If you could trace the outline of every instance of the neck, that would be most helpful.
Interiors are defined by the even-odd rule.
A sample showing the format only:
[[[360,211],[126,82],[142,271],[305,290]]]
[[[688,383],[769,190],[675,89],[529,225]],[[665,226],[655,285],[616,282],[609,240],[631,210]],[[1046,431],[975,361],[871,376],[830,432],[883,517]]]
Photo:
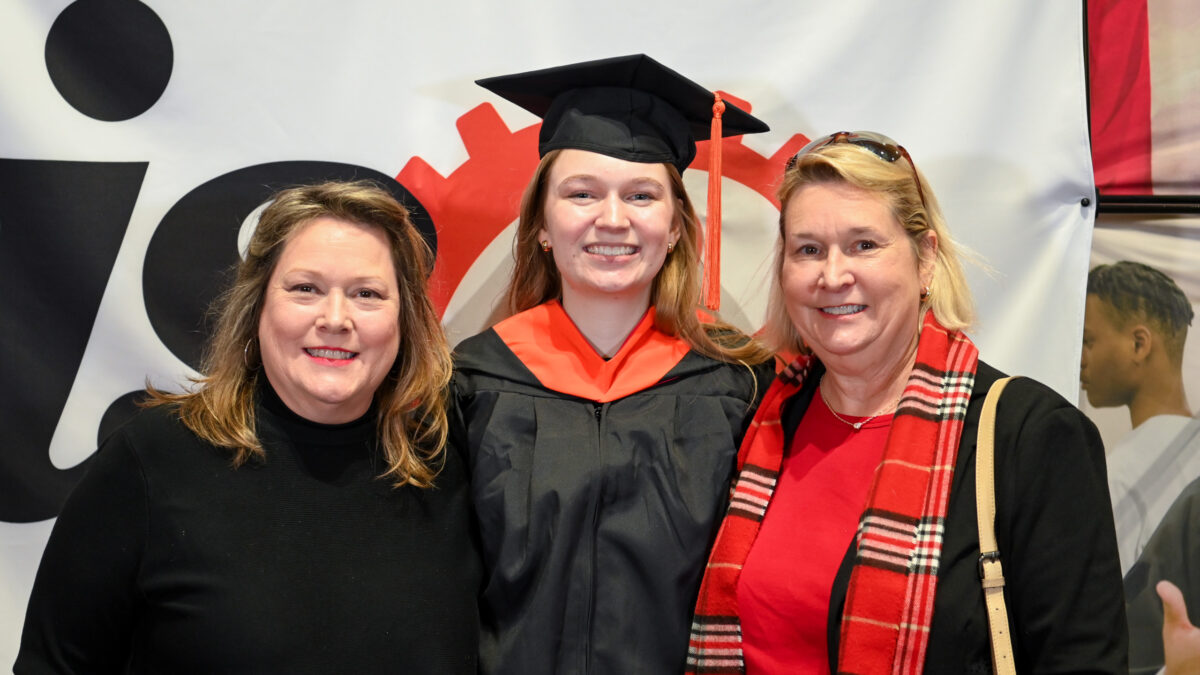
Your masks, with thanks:
[[[841,413],[861,417],[875,416],[893,411],[906,386],[915,360],[916,350],[916,337],[903,356],[881,365],[858,369],[848,367],[837,359],[832,359],[833,363],[824,362],[827,370],[822,379],[821,384],[827,405]]]
[[[565,312],[593,348],[604,358],[610,358],[615,355],[644,316],[649,307],[649,298],[639,298],[629,299],[610,296],[597,298],[583,297],[568,293],[564,291],[561,303]]]
[[[1187,400],[1181,373],[1177,373],[1173,376],[1148,378],[1147,383],[1140,387],[1129,404],[1130,420],[1134,429],[1150,418],[1159,415],[1178,415],[1191,417],[1192,413]]]

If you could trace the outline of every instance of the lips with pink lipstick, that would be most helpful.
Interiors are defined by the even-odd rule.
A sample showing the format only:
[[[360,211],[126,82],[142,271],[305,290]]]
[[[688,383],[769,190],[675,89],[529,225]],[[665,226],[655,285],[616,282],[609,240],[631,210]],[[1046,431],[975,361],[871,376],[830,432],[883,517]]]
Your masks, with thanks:
[[[819,308],[825,314],[840,316],[852,315],[866,310],[866,305],[856,304],[844,304]]]
[[[585,252],[594,255],[606,257],[615,257],[635,254],[639,249],[637,246],[625,244],[597,244],[588,244],[583,247]]]
[[[357,352],[328,347],[319,347],[315,348],[305,348],[304,351],[315,360],[335,365],[341,365],[349,362],[357,356]]]

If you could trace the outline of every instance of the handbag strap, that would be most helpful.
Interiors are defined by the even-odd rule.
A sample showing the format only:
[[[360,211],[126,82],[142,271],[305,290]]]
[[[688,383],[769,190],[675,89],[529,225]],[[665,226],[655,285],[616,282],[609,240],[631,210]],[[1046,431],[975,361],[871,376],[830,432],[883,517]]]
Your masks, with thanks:
[[[1002,390],[1013,377],[1006,377],[994,382],[986,396],[979,424],[976,459],[977,515],[980,549],[979,572],[987,609],[992,652],[993,672],[998,675],[1015,675],[1015,670],[1008,619],[1004,599],[1004,577],[994,529],[995,521],[994,447],[996,409]]]

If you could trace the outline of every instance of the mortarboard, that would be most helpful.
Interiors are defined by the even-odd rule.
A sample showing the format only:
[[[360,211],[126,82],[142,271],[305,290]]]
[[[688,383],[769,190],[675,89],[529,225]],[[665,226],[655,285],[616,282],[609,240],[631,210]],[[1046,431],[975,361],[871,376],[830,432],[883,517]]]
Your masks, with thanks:
[[[672,164],[682,173],[696,156],[696,140],[769,131],[769,126],[700,85],[643,54],[634,54],[476,80],[477,84],[543,118],[538,147],[540,157],[553,149],[571,148],[595,152],[628,161]],[[710,154],[708,216],[705,259],[706,272],[706,305],[713,310],[719,305],[720,174],[720,143],[714,143]]]
[[[639,54],[585,62],[478,80],[477,84],[544,119],[539,139],[539,155],[558,148],[574,148],[592,151],[630,161],[651,163],[670,162],[683,172],[695,156],[695,141],[710,139],[714,100],[714,93],[643,54]],[[768,125],[731,104],[725,103],[722,118],[723,137],[769,131]]]

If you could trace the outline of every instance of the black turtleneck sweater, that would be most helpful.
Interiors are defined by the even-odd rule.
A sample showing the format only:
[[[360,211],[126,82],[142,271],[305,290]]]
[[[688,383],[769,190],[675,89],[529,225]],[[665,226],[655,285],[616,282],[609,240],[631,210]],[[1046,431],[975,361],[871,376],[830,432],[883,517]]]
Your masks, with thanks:
[[[466,476],[459,453],[451,447],[434,489],[396,488],[380,477],[385,464],[375,445],[374,412],[348,425],[318,425],[296,416],[267,388],[257,409],[258,431],[267,459],[232,469],[230,452],[198,440],[167,407],[146,410],[105,442],[59,516],[38,571],[15,669],[15,673],[475,673],[478,635],[477,595],[481,572],[469,528]]]

